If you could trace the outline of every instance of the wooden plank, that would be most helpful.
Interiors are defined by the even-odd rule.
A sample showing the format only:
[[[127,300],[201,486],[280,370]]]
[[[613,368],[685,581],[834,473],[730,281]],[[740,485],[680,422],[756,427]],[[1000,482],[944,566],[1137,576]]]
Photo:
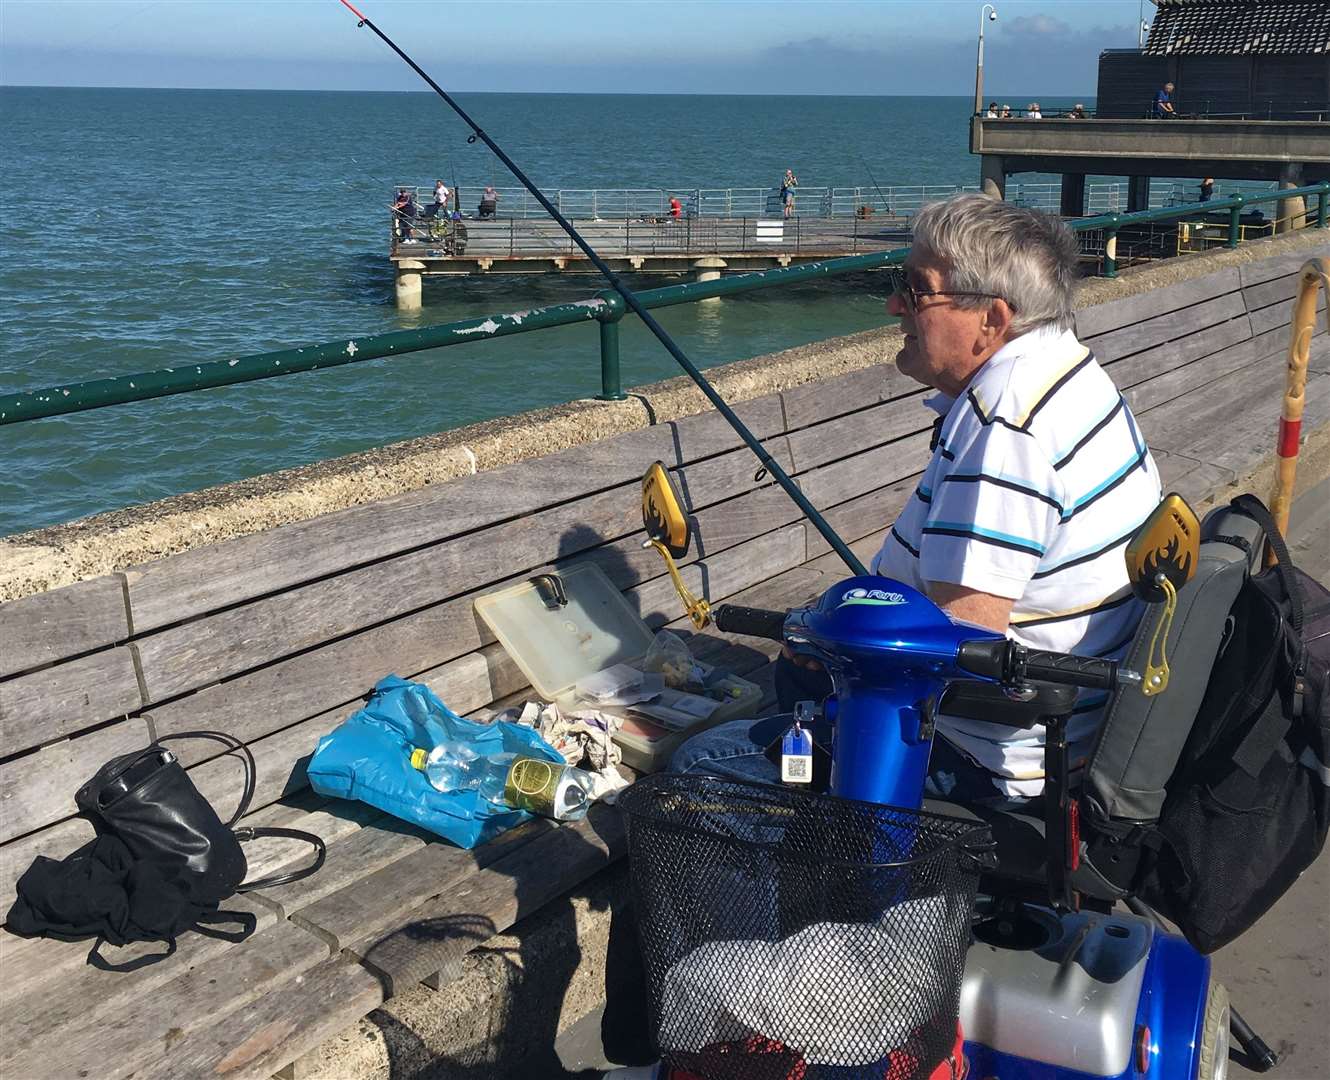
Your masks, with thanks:
[[[137,644],[150,700],[156,702],[383,622],[602,543],[632,534],[640,529],[640,500],[635,482],[351,572],[142,637]],[[725,467],[737,495],[753,486],[747,449],[734,453]]]
[[[199,1029],[174,1043],[168,1053],[135,1075],[135,1080],[188,1080],[210,1078],[265,1080],[302,1054],[346,1029],[383,1002],[383,988],[377,979],[357,963],[335,957],[282,984],[219,1022]]]
[[[790,436],[789,441],[797,473],[841,459],[854,456],[912,434],[931,431],[938,414],[923,405],[923,394],[876,406],[823,423]]]
[[[1173,400],[1186,393],[1239,369],[1249,366],[1261,356],[1253,339],[1247,338],[1198,360],[1167,371],[1124,390],[1123,395],[1132,411],[1138,415]]]
[[[76,813],[75,791],[112,757],[146,747],[151,741],[147,724],[141,719],[131,719],[80,737],[50,744],[32,753],[13,758],[0,764],[0,841],[7,841]]]
[[[158,988],[190,970],[230,951],[235,943],[191,930],[179,936],[175,954],[129,974],[98,969],[85,963],[73,968],[64,957],[73,955],[85,960],[92,941],[68,942],[33,938],[31,951],[14,955],[14,968],[6,956],[6,977],[0,985],[0,1069],[7,1077],[24,1075],[9,1068],[11,1058],[68,1025],[78,1023],[91,1009],[112,1009],[150,1000]],[[254,918],[256,934],[277,922],[273,910],[240,895],[223,903],[221,911],[246,914]],[[119,948],[104,946],[101,953],[111,964],[124,965],[142,957],[163,953],[163,943],[135,943]],[[43,978],[39,966],[46,959],[57,973]],[[236,932],[236,925],[218,925],[219,931]],[[14,976],[19,970],[27,976],[21,979]]]
[[[1180,367],[1251,338],[1253,332],[1245,315],[1145,350],[1132,356],[1106,365],[1106,370],[1120,389],[1126,389],[1154,376]]]
[[[63,1018],[62,1024],[5,1062],[11,1076],[94,1076],[102,1080],[115,1080],[165,1068],[180,1040],[194,1032],[210,1026],[329,958],[327,943],[288,922],[278,922],[209,960],[194,965],[151,995],[133,994],[128,998],[70,998],[64,987],[48,986],[37,998],[47,1011],[38,1018],[43,1025],[51,1015]]]
[[[386,934],[376,930],[357,939],[348,949],[379,977],[390,998],[461,959],[470,950],[573,887],[627,852],[623,816],[616,808],[596,804],[583,820],[552,829],[409,913],[404,924]]]
[[[853,413],[878,404],[922,392],[920,385],[898,371],[889,357],[884,362],[834,378],[821,380],[783,391],[787,429],[791,432],[843,415]]]
[[[856,540],[848,542],[851,549],[867,567],[871,568],[871,561],[880,549],[889,533],[889,526],[877,530]],[[811,560],[805,565],[830,575],[832,580],[841,580],[848,576],[848,571],[838,555],[833,552],[829,552]]]
[[[1154,318],[1237,290],[1241,284],[1237,270],[1226,268],[1215,273],[1156,289],[1137,295],[1080,308],[1075,313],[1077,337],[1089,345],[1092,339],[1111,331]]]
[[[1162,489],[1166,492],[1176,491],[1194,505],[1203,501],[1215,491],[1234,482],[1237,478],[1230,470],[1199,461],[1191,457],[1162,450],[1152,450],[1152,454],[1160,473]]]
[[[388,816],[382,816],[373,824],[367,825],[328,845],[326,862],[317,874],[302,880],[264,890],[256,895],[276,906],[283,917],[288,918],[295,912],[367,876],[404,858],[410,858],[428,843],[437,842],[437,837],[413,826]]]
[[[916,473],[887,486],[850,500],[826,511],[823,516],[840,537],[857,551],[854,541],[865,535],[876,535],[882,528],[895,520],[901,509],[912,496],[922,473]],[[808,553],[810,561],[832,551],[829,543],[810,527],[808,541]],[[848,574],[843,562],[833,553],[831,557]],[[870,555],[875,553],[880,543],[871,549]],[[869,561],[861,559],[867,567]]]
[[[930,433],[923,432],[843,461],[800,475],[800,486],[814,506],[821,510],[836,506],[855,497],[880,488],[922,471],[932,456],[929,447]]]
[[[329,846],[384,816],[380,810],[356,800],[325,799],[308,788],[299,793],[245,817],[241,823],[248,826],[270,825],[301,830],[319,836]],[[293,839],[265,837],[246,843],[244,849],[248,866],[247,879],[254,880],[284,870],[307,864],[313,854],[309,845]],[[304,811],[288,804],[306,799],[321,804],[315,809]],[[253,896],[266,899],[272,890],[259,890]]]
[[[35,668],[125,640],[129,636],[124,587],[118,575],[108,575],[0,604],[0,677]]]
[[[1283,391],[1282,380],[1271,377],[1266,361],[1260,360],[1147,412],[1138,419],[1149,443],[1228,470],[1241,478],[1273,451],[1277,419]],[[1330,420],[1330,376],[1314,375],[1308,378],[1304,423],[1308,430]]]
[[[441,841],[424,846],[410,857],[374,872],[307,906],[293,915],[293,921],[326,939],[337,950],[367,936],[377,937],[399,926],[408,913],[434,897],[453,890],[459,882],[555,827],[552,822],[539,818],[526,823],[473,850],[460,849]]]
[[[1163,343],[1179,339],[1229,320],[1243,318],[1247,312],[1238,293],[1227,293],[1151,319],[1127,324],[1086,342],[1101,364],[1109,364]]]
[[[422,489],[191,551],[141,566],[125,573],[137,632],[142,632],[288,588],[313,579],[379,561],[406,550],[461,535],[635,479],[652,459],[677,465],[739,447],[742,442],[718,413],[708,412]],[[783,421],[779,397],[775,394],[736,405],[736,411],[760,438],[781,433]]]
[[[1258,285],[1269,280],[1297,273],[1308,260],[1315,257],[1330,258],[1330,242],[1317,248],[1307,248],[1290,253],[1275,256],[1259,261],[1243,264],[1239,269],[1241,283],[1244,287]]]
[[[1289,298],[1260,308],[1249,308],[1249,315],[1255,334],[1278,328],[1287,335],[1289,333],[1294,307],[1293,299]],[[1323,287],[1319,292],[1317,310],[1320,313],[1317,318],[1317,334],[1326,333],[1325,326],[1326,293]]]
[[[143,704],[130,648],[119,647],[96,652],[83,657],[0,682],[0,758],[69,736],[83,729],[138,710]]]

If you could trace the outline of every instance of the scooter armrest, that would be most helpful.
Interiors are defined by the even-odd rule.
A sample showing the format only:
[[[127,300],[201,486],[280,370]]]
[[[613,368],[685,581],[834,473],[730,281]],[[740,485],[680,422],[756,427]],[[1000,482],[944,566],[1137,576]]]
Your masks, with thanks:
[[[1034,682],[1026,684],[1036,692],[1029,701],[1014,700],[995,684],[964,681],[952,683],[945,691],[938,706],[938,714],[1020,728],[1029,728],[1046,722],[1049,717],[1066,716],[1071,712],[1077,693],[1076,687],[1055,684]]]

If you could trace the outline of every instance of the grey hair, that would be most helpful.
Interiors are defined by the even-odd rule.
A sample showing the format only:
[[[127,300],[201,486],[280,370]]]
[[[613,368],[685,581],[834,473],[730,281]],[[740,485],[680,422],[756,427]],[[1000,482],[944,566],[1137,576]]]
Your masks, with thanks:
[[[1014,312],[1012,331],[1016,335],[1042,327],[1072,329],[1075,285],[1079,277],[1079,244],[1073,232],[1060,218],[977,194],[962,194],[925,206],[914,219],[914,245],[944,263],[947,287],[958,291],[992,294],[1005,300]],[[983,297],[957,297],[956,305],[975,309],[988,303]]]

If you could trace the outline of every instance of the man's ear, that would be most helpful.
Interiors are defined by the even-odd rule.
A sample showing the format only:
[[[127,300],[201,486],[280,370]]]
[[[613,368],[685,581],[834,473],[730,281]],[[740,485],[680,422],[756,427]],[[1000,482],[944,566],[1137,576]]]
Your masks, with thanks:
[[[1014,318],[1014,311],[1004,299],[996,298],[987,308],[980,325],[981,333],[991,342],[1004,342],[1010,335]]]

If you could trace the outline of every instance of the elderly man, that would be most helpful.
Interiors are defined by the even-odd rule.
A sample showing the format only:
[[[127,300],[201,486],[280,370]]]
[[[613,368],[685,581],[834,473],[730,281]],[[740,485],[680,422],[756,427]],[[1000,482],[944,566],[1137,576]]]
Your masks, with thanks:
[[[924,403],[939,414],[931,460],[873,562],[873,572],[919,587],[954,618],[1001,630],[1031,647],[1099,656],[1121,656],[1144,610],[1131,594],[1123,558],[1124,545],[1161,497],[1157,470],[1129,408],[1109,377],[1071,331],[1079,248],[1071,231],[1057,218],[971,194],[928,206],[918,214],[904,278],[887,305],[907,336],[896,361],[899,371],[937,391]],[[1033,797],[1042,791],[1042,733],[942,716],[930,764],[929,792],[966,802],[996,804]],[[723,725],[690,740],[674,755],[677,771],[706,771],[752,779],[775,779],[776,769],[764,752],[789,726],[788,716]],[[776,681],[781,704],[825,696],[830,687],[825,672],[795,663],[788,654],[777,664]],[[1074,763],[1088,752],[1106,697],[1101,694],[1083,697],[1068,730]]]

